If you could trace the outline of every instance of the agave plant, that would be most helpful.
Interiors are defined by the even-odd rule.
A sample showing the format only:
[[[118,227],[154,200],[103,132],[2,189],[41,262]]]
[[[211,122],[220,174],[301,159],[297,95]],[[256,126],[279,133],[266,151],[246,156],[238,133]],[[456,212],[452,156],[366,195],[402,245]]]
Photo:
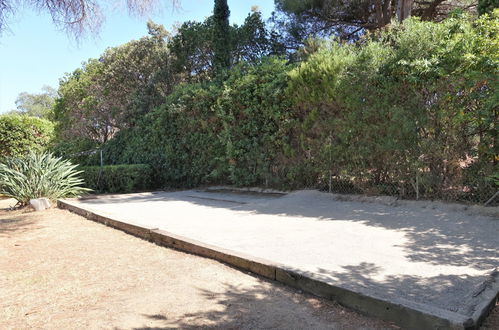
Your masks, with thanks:
[[[74,165],[70,162],[54,156],[50,153],[31,153],[26,156],[21,158],[6,158],[0,165],[0,195],[15,198],[21,206],[29,204],[30,199],[45,197],[54,200],[60,198],[77,196],[90,190],[86,188],[82,187],[83,181],[78,175],[82,172],[76,170],[77,165]]]

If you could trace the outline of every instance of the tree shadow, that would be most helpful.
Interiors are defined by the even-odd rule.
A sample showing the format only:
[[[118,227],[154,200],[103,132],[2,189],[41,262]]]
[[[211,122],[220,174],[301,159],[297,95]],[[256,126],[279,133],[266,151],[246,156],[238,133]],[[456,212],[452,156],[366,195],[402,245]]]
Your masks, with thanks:
[[[0,215],[0,236],[10,236],[13,232],[20,233],[26,232],[32,229],[32,225],[37,222],[31,218],[27,215],[14,215],[7,217]]]
[[[198,288],[201,296],[210,303],[210,308],[201,308],[196,312],[185,313],[179,316],[167,316],[167,313],[143,315],[154,322],[155,326],[145,326],[133,328],[137,330],[168,329],[367,329],[383,329],[396,328],[388,323],[370,318],[344,308],[338,304],[311,296],[283,286],[279,284],[274,284],[270,287],[265,285],[257,285],[250,288],[225,283],[221,291],[214,291]]]
[[[203,192],[193,190],[176,192],[158,192],[145,194],[116,195],[111,197],[92,199],[84,202],[88,205],[123,203],[131,203],[180,201],[210,208],[220,208],[250,214],[275,215],[285,217],[289,216],[301,218],[304,222],[311,221],[348,221],[361,223],[364,225],[403,233],[407,241],[400,248],[404,249],[407,258],[415,262],[425,262],[435,265],[467,266],[480,270],[492,269],[498,265],[497,247],[499,243],[499,220],[491,217],[476,215],[470,215],[444,207],[434,208],[426,202],[418,202],[408,206],[391,206],[374,203],[343,201],[336,200],[333,195],[316,191],[303,191],[282,196],[247,196],[239,194],[212,192]]]
[[[314,244],[308,245],[306,239],[313,241],[314,237],[311,233],[302,241],[289,241],[284,220],[292,216],[294,222],[303,222],[303,228],[316,224],[339,224],[333,228],[356,224],[366,231],[366,243],[383,236],[374,235],[375,230],[397,236],[396,243],[376,241],[377,246],[382,246],[381,252],[400,253],[393,258],[399,258],[405,271],[397,268],[398,263],[391,263],[391,268],[368,256],[373,251],[366,251],[365,262],[356,265],[336,264],[336,271],[316,265],[307,269],[296,269],[300,272],[312,271],[309,276],[357,290],[368,288],[370,293],[387,298],[401,297],[411,301],[429,304],[449,310],[467,313],[476,304],[473,296],[487,280],[490,273],[498,267],[499,225],[498,219],[486,216],[468,214],[464,208],[460,210],[444,205],[437,206],[427,202],[402,203],[398,207],[374,203],[336,200],[334,195],[315,191],[301,191],[274,198],[242,199],[238,196],[192,191],[170,193],[158,193],[152,196],[133,196],[115,200],[108,203],[129,203],[179,201],[195,206],[229,210],[241,214],[278,216],[281,233],[277,238],[283,246],[302,245],[314,248]],[[292,264],[277,259],[273,261],[297,268],[301,261]],[[300,254],[313,256],[314,251],[303,248]],[[422,266],[427,267],[432,273],[424,273],[417,269]],[[334,233],[332,234],[329,246],[334,249]],[[225,228],[214,228],[223,234]],[[292,235],[290,239],[299,239],[299,235]],[[377,276],[381,269],[385,271],[382,276]],[[230,203],[228,199],[241,203]],[[97,203],[105,203],[109,201],[101,200]],[[268,259],[264,255],[254,256]],[[235,234],[232,229],[227,235]],[[221,247],[231,249],[230,245]],[[304,260],[289,258],[285,260]],[[373,235],[368,231],[373,228]],[[159,210],[164,206],[158,204]]]
[[[333,271],[325,269],[320,269],[313,273],[302,272],[314,279],[357,292],[384,299],[392,302],[396,299],[401,299],[425,305],[438,306],[443,309],[458,313],[462,315],[471,316],[477,305],[483,303],[480,293],[490,288],[490,284],[497,280],[498,274],[496,270],[478,277],[482,279],[477,282],[477,277],[468,275],[446,275],[442,274],[435,276],[427,277],[408,275],[390,275],[381,280],[375,278],[381,268],[372,263],[362,263],[357,265],[343,266],[341,271]]]

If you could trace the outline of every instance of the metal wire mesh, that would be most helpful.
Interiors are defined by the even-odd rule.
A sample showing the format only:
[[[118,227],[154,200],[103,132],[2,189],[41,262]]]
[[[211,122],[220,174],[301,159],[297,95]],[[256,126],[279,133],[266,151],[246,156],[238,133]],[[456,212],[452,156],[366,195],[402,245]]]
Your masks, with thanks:
[[[291,167],[283,167],[281,163],[270,165],[268,171],[260,180],[249,185],[283,190],[306,189],[316,189],[326,192],[341,194],[356,194],[372,196],[393,196],[401,199],[420,200],[437,200],[493,206],[499,205],[499,193],[497,181],[483,175],[477,170],[467,167],[461,167],[453,172],[437,173],[433,172],[427,167],[420,168],[411,173],[405,172],[395,166],[390,166],[388,170],[382,171],[370,168],[364,161],[352,162],[345,166],[345,164],[338,164],[332,159],[326,155],[322,162],[317,161],[308,168],[304,166],[294,176],[290,176]],[[102,166],[111,162],[101,150],[91,150],[87,152],[70,155],[77,162],[84,165]],[[232,182],[228,177],[212,181],[198,180],[199,184],[204,185],[217,184],[241,186]],[[188,184],[184,182],[163,182],[153,188],[161,188],[180,187],[191,188],[193,184]],[[161,171],[169,171],[167,167]]]

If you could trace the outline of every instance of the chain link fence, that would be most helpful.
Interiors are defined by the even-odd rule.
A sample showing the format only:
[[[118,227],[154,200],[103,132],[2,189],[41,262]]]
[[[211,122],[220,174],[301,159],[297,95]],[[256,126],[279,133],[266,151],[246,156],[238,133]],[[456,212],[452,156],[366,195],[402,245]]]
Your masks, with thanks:
[[[219,185],[248,186],[285,190],[304,189],[316,189],[326,192],[340,194],[354,194],[372,196],[393,196],[401,199],[416,200],[436,200],[492,206],[499,206],[499,174],[495,176],[484,176],[479,169],[473,169],[474,163],[463,163],[436,170],[425,167],[418,168],[412,171],[402,171],[398,165],[372,167],[363,160],[338,164],[327,154],[322,160],[311,163],[308,169],[304,161],[300,170],[283,167],[281,163],[270,166],[254,182],[246,184],[237,184],[229,175],[221,177],[215,180],[207,179],[196,179],[194,185]],[[114,164],[111,158],[106,160],[105,150],[100,149],[93,149],[65,156],[84,166],[102,167],[107,163]],[[192,180],[167,180],[158,184],[159,178],[164,177],[163,173],[172,170],[165,164],[149,164],[157,171],[163,171],[152,175],[158,180],[154,180],[156,185],[150,189],[193,188]],[[195,155],[191,155],[185,160],[186,165],[194,161]],[[241,170],[249,172],[258,170],[249,168],[247,164]],[[97,182],[101,182],[102,171]],[[293,171],[297,172],[292,176],[288,175]]]
[[[396,182],[392,181],[385,181],[379,182],[365,178],[361,178],[349,175],[336,175],[328,174],[324,179],[324,183],[319,186],[319,189],[333,193],[348,194],[381,195],[394,196],[402,199],[425,200],[439,200],[495,206],[499,205],[498,189],[492,185],[474,186],[462,184],[457,184],[453,185],[444,183],[439,186],[429,183],[416,174],[413,180]]]
[[[417,200],[434,200],[472,204],[481,204],[487,206],[499,206],[499,174],[493,175],[486,175],[478,168],[474,168],[474,164],[458,164],[457,166],[444,168],[437,170],[426,167],[417,168],[411,172],[402,170],[396,166],[391,166],[371,168],[361,161],[357,163],[352,162],[346,166],[342,163],[339,167],[333,162],[325,161],[320,172],[311,174],[311,178],[305,178],[305,173],[301,179],[303,183],[293,188],[319,189],[326,192],[340,194],[354,194],[372,196],[392,196],[400,199]]]

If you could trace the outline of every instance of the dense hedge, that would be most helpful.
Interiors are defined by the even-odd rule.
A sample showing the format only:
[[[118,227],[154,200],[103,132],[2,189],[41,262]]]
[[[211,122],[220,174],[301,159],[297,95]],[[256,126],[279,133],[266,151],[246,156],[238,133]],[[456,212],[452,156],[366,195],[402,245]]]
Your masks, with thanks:
[[[276,168],[282,144],[286,137],[289,104],[284,93],[288,78],[288,73],[292,68],[284,60],[270,57],[256,65],[240,64],[233,68],[224,82],[209,82],[180,85],[167,99],[165,104],[143,119],[141,124],[133,128],[122,130],[103,147],[104,160],[105,164],[114,163],[149,163],[153,168],[159,181],[165,186],[192,186],[207,183],[231,182],[238,185],[264,185],[278,182]]]
[[[493,178],[498,172],[497,91],[499,57],[498,41],[499,21],[496,10],[495,16],[472,19],[464,16],[451,18],[439,23],[423,22],[411,18],[402,25],[395,24],[378,34],[373,34],[354,44],[327,41],[304,62],[294,65],[277,58],[265,58],[258,64],[238,64],[220,81],[209,81],[178,86],[160,107],[142,119],[138,125],[122,130],[103,146],[105,163],[146,163],[151,165],[157,183],[163,186],[191,186],[208,183],[227,183],[237,185],[262,185],[288,188],[332,186],[333,190],[344,192],[391,194],[409,198],[419,197],[482,201],[490,196],[496,188]]]
[[[440,23],[422,22],[412,19],[365,40],[360,44],[348,44],[328,43],[291,73],[291,80],[287,91],[300,118],[294,128],[295,146],[307,154],[293,163],[312,162],[314,170],[320,169],[318,174],[330,171],[337,180],[353,182],[364,192],[387,193],[413,197],[417,195],[432,198],[467,198],[482,200],[493,193],[495,188],[490,184],[490,177],[498,171],[497,163],[498,143],[497,139],[498,99],[497,83],[499,58],[498,37],[499,25],[498,18],[485,18],[475,21],[463,17],[448,19]]]
[[[34,117],[23,115],[0,115],[0,158],[5,157],[16,157],[28,154],[30,152],[35,152],[44,151],[50,144],[54,136],[54,126],[50,121]]]
[[[152,180],[152,175],[151,166],[144,164],[133,164],[131,165],[121,165],[93,166],[82,167],[79,169],[83,171],[82,175],[86,187],[98,192],[119,193],[124,193],[142,191],[150,189]]]

